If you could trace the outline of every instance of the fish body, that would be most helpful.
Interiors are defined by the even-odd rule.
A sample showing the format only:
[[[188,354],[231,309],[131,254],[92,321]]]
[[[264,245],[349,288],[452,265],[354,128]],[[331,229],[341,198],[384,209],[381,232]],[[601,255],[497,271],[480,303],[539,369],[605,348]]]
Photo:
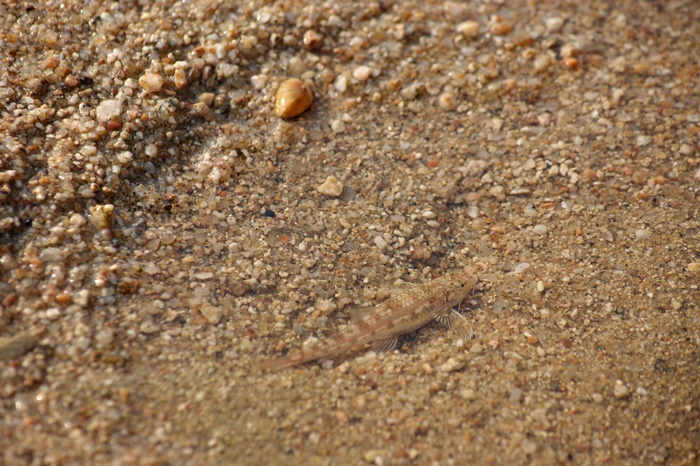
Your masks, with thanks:
[[[272,370],[320,359],[325,359],[373,342],[378,349],[387,350],[395,346],[399,336],[418,329],[434,319],[444,324],[449,324],[456,320],[466,319],[452,308],[462,302],[475,288],[479,278],[471,268],[466,269],[448,274],[436,279],[413,286],[395,295],[378,305],[373,310],[349,325],[346,329],[316,346],[281,357],[265,361],[262,365],[263,370]]]

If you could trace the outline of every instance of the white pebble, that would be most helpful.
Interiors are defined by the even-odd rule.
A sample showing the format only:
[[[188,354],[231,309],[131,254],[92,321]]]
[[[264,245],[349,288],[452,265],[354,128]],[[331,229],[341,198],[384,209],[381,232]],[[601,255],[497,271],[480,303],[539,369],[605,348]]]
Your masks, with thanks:
[[[345,124],[342,120],[338,119],[331,121],[331,128],[333,132],[333,133],[337,134],[342,133],[345,131]]]
[[[636,140],[636,144],[639,148],[640,147],[646,146],[651,143],[652,139],[650,136],[646,135],[639,135]]]
[[[465,361],[453,358],[449,358],[446,362],[442,364],[439,368],[440,371],[446,373],[458,371],[465,366]]]
[[[335,90],[342,94],[346,92],[347,90],[348,85],[347,78],[345,75],[340,75],[336,80],[334,84]]]
[[[635,231],[635,235],[636,239],[641,240],[645,240],[649,238],[649,236],[650,236],[648,231],[644,229],[638,229]]]
[[[208,303],[205,303],[200,306],[200,311],[202,315],[209,323],[213,325],[217,325],[220,321],[223,313],[221,308],[212,305]]]
[[[156,93],[160,91],[162,87],[163,83],[163,79],[161,75],[157,73],[148,72],[142,75],[139,79],[139,83],[147,92],[152,93]]]
[[[467,210],[467,214],[471,219],[475,219],[479,217],[479,212],[480,214],[479,208],[475,206],[470,206]]]
[[[102,101],[97,107],[96,112],[96,117],[98,121],[102,122],[106,122],[115,117],[120,116],[122,109],[122,104],[119,100],[110,99]]]
[[[325,196],[332,197],[337,197],[341,195],[344,188],[344,184],[334,176],[330,174],[327,178],[322,185],[320,185],[317,189],[318,192]]]
[[[619,399],[625,398],[629,396],[630,393],[628,388],[626,387],[622,381],[618,380],[615,382],[614,391],[614,396]]]
[[[521,273],[531,266],[530,265],[530,264],[526,262],[523,262],[516,265],[513,270],[514,273]]]
[[[141,333],[146,334],[151,334],[155,333],[159,331],[159,327],[152,321],[150,320],[146,320],[140,325],[139,329]]]
[[[73,225],[78,227],[81,226],[85,225],[86,221],[86,218],[82,215],[78,213],[74,213],[70,218],[69,222]]]
[[[381,250],[383,250],[387,248],[388,244],[385,239],[381,236],[375,236],[374,241],[375,245]]]
[[[117,154],[117,159],[121,165],[127,165],[131,162],[133,158],[133,154],[129,151],[124,151]]]
[[[641,387],[637,387],[636,392],[639,395],[643,396],[647,396],[648,395],[648,391],[645,388]]]
[[[534,61],[533,65],[536,72],[539,73],[546,71],[550,67],[552,63],[552,59],[549,55],[545,53],[538,56]]]
[[[438,98],[438,104],[441,109],[447,111],[453,111],[456,107],[456,100],[454,95],[450,92],[443,92]]]
[[[456,30],[458,33],[465,37],[477,37],[479,28],[479,23],[475,21],[469,21],[465,21],[457,25]]]
[[[538,224],[533,227],[533,232],[538,235],[543,235],[547,233],[547,226],[543,224]]]
[[[98,348],[105,348],[109,347],[114,340],[114,332],[111,328],[107,328],[99,331],[95,336],[96,343]]]
[[[360,81],[366,81],[371,77],[373,73],[373,69],[368,66],[362,65],[353,70],[353,77]]]
[[[557,17],[550,17],[545,20],[545,26],[548,32],[557,32],[561,30],[564,24],[564,19]]]

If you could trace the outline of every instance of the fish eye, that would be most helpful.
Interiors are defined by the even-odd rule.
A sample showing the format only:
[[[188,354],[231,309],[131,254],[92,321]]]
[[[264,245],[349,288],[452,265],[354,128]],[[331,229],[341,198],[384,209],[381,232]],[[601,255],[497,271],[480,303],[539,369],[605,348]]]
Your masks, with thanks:
[[[465,284],[463,282],[461,285],[461,288],[464,288]]]

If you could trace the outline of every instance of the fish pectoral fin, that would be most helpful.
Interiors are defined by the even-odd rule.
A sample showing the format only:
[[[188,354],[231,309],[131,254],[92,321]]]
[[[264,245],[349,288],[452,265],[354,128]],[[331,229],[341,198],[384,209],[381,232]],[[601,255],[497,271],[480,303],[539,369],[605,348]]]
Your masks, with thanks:
[[[459,329],[460,333],[464,332],[465,336],[470,340],[474,338],[474,332],[472,326],[468,322],[465,316],[453,309],[437,315],[435,320],[442,325],[448,328],[455,327]]]
[[[398,342],[398,335],[393,337],[387,338],[375,341],[372,345],[372,349],[377,353],[382,352],[391,351],[397,346]]]
[[[462,314],[452,309],[449,310],[441,313],[439,313],[435,318],[436,321],[447,328],[449,328],[456,324],[462,324],[467,322],[467,319]]]

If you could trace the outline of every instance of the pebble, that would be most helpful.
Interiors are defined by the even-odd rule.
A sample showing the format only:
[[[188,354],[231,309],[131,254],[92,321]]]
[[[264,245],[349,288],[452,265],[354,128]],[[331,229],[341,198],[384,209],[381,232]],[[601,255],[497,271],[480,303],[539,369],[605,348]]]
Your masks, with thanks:
[[[385,250],[388,246],[388,244],[386,240],[381,236],[376,236],[373,241],[374,241],[375,245],[381,250]]]
[[[86,224],[87,220],[83,215],[76,213],[72,215],[71,216],[69,222],[73,225],[78,227],[82,226]]]
[[[177,89],[184,89],[188,83],[187,76],[184,70],[180,69],[176,69],[173,74],[173,83]]]
[[[459,394],[461,398],[468,401],[472,401],[476,399],[476,394],[474,390],[469,388],[468,389],[464,389],[459,391]]]
[[[159,326],[149,319],[145,321],[140,325],[139,330],[142,333],[148,335],[153,334],[159,331]]]
[[[521,447],[524,453],[528,455],[532,455],[536,453],[537,449],[537,443],[530,439],[526,438],[521,443]]]
[[[330,174],[326,179],[317,189],[318,192],[325,196],[330,197],[338,197],[342,194],[344,187],[343,183],[334,176]]]
[[[642,396],[646,396],[648,395],[648,391],[645,388],[641,387],[637,387],[636,392],[638,395]]]
[[[284,81],[278,87],[275,97],[275,110],[278,116],[282,118],[292,118],[299,115],[307,110],[311,105],[313,101],[313,94],[310,88],[300,79],[292,78]]]
[[[161,272],[159,267],[153,262],[148,262],[145,266],[143,270],[145,273],[151,276],[158,274]]]
[[[537,73],[541,73],[549,69],[553,62],[553,61],[550,55],[546,53],[543,53],[535,58],[533,65],[534,69]]]
[[[538,224],[533,227],[533,232],[538,235],[543,235],[547,233],[547,226],[543,224]]]
[[[455,109],[457,105],[455,97],[453,93],[449,92],[443,92],[438,98],[438,104],[440,108],[446,111],[451,111]]]
[[[370,66],[361,65],[353,70],[353,77],[359,81],[367,81],[373,74],[373,70]]]
[[[223,313],[221,308],[212,305],[208,303],[205,303],[200,306],[199,310],[202,315],[209,323],[213,325],[217,325],[220,321]]]
[[[342,120],[338,119],[336,119],[331,122],[331,128],[334,134],[340,134],[344,132],[346,128],[345,124]]]
[[[545,20],[545,26],[548,32],[552,33],[553,32],[557,32],[561,30],[564,24],[564,19],[557,17],[550,17]]]
[[[86,289],[82,289],[73,294],[73,303],[80,307],[84,308],[88,305],[90,297],[90,290]]]
[[[307,30],[303,37],[303,42],[304,46],[308,49],[316,49],[322,44],[323,40],[323,35],[313,30]]]
[[[639,135],[636,139],[636,145],[639,147],[643,147],[648,145],[651,143],[652,139],[650,136],[646,135]]]
[[[36,338],[26,332],[22,332],[10,338],[6,338],[0,339],[0,362],[3,362],[18,358],[29,351],[36,346],[37,342]]]
[[[89,219],[93,225],[100,230],[112,228],[114,220],[114,206],[111,204],[98,205],[100,204],[88,207]]]
[[[614,396],[619,399],[623,399],[629,397],[630,393],[629,389],[625,386],[623,382],[619,380],[618,379],[615,383],[614,390]]]
[[[440,372],[448,373],[458,371],[462,369],[465,365],[465,362],[466,361],[454,358],[449,358],[446,362],[442,364],[439,368]]]
[[[635,235],[636,239],[641,240],[645,240],[649,238],[649,233],[647,230],[643,229],[639,229],[635,230]]]
[[[456,28],[456,31],[463,36],[469,38],[473,38],[477,36],[480,27],[478,22],[470,20],[459,23]]]
[[[106,328],[97,332],[95,336],[95,340],[98,348],[107,348],[111,345],[114,340],[115,335],[113,330],[110,328]]]
[[[163,83],[163,78],[160,74],[151,72],[147,72],[142,75],[139,79],[139,83],[143,89],[150,93],[157,93],[161,90]]]
[[[122,104],[120,100],[112,99],[108,99],[103,101],[97,106],[96,111],[96,117],[99,122],[106,122],[112,119],[117,117],[121,115],[122,109]]]
[[[524,262],[520,263],[519,263],[513,268],[513,272],[517,274],[521,273],[530,267],[530,263]]]

